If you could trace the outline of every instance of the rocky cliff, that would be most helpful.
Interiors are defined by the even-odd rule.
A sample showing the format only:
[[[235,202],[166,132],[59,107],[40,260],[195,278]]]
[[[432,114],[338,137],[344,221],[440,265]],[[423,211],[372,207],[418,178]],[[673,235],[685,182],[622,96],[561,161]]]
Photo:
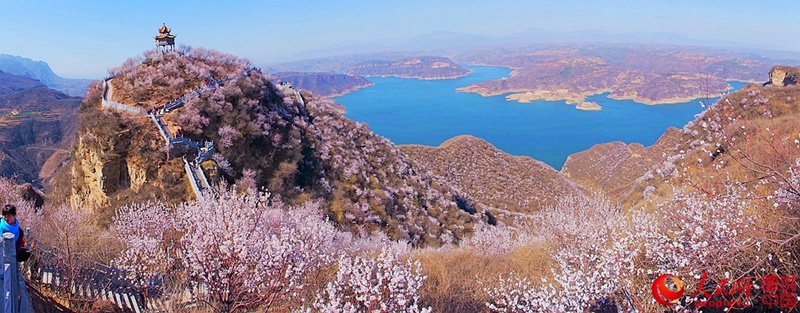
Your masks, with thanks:
[[[425,56],[421,57],[408,58],[396,61],[378,60],[368,61],[359,63],[348,69],[348,73],[363,76],[393,76],[407,78],[414,78],[430,80],[456,78],[465,76],[472,72],[470,69],[460,66],[448,58],[440,57]]]
[[[71,182],[70,201],[74,207],[94,212],[103,223],[108,223],[113,215],[113,209],[123,204],[146,201],[150,199],[159,199],[168,200],[174,203],[189,200],[192,196],[187,179],[183,173],[183,164],[180,159],[167,159],[165,144],[153,127],[153,122],[144,116],[130,116],[119,112],[92,107],[82,111],[78,139],[73,149],[71,166],[68,167]]]
[[[778,87],[780,87],[797,84],[798,76],[800,73],[800,68],[796,67],[778,66],[773,67],[769,74],[770,79],[768,83]]]

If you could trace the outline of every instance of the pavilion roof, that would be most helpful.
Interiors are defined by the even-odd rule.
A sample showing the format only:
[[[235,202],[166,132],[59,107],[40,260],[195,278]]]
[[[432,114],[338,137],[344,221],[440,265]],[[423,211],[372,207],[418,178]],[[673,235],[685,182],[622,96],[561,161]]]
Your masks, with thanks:
[[[173,39],[177,36],[175,35],[170,34],[171,29],[166,26],[164,22],[159,30],[159,35],[155,36],[154,38],[155,40],[168,39]]]
[[[159,30],[159,33],[162,34],[166,34],[170,33],[171,29],[167,27],[166,28],[165,22]]]

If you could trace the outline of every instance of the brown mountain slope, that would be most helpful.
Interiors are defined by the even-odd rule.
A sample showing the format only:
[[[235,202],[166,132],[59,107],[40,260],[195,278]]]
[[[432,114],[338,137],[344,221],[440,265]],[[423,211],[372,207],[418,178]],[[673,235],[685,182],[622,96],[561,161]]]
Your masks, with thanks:
[[[46,181],[52,172],[40,173],[49,157],[57,155],[60,160],[69,152],[67,150],[75,133],[75,126],[81,98],[72,97],[47,87],[37,80],[0,72],[0,177],[15,177],[22,181],[30,182],[41,188],[44,182],[40,178]]]
[[[709,195],[717,195],[731,192],[725,181],[738,181],[740,187],[749,188],[755,198],[763,197],[770,206],[790,203],[791,215],[796,216],[797,200],[796,194],[800,187],[800,179],[796,173],[800,173],[800,88],[793,79],[785,79],[793,73],[800,73],[800,68],[776,67],[770,73],[771,81],[765,86],[752,84],[724,97],[683,128],[676,156],[665,161],[662,170],[673,183],[691,187]],[[661,190],[658,185],[654,185],[657,191]]]
[[[794,192],[800,187],[796,173],[800,173],[800,88],[792,79],[785,79],[794,71],[800,72],[798,68],[777,67],[772,70],[770,83],[764,86],[752,84],[725,96],[680,130],[671,128],[653,146],[645,148],[637,144],[610,143],[597,145],[588,150],[570,156],[561,171],[575,182],[589,189],[600,190],[626,206],[636,206],[648,203],[658,203],[654,199],[669,199],[676,188],[685,188],[714,197],[742,189],[748,190],[754,198],[766,201],[769,207],[781,208],[780,204],[795,198]]]
[[[633,191],[632,187],[637,185],[640,180],[647,179],[653,176],[647,173],[654,173],[654,168],[662,164],[667,157],[675,153],[678,140],[681,138],[680,131],[675,128],[669,128],[653,146],[645,147],[637,143],[627,145],[622,142],[610,142],[596,145],[589,149],[569,156],[561,171],[568,178],[588,190],[599,191],[614,199],[626,198]]]
[[[507,154],[481,139],[472,136],[464,135],[447,140],[438,147],[433,147],[414,145],[407,145],[399,147],[415,164],[444,178],[448,183],[472,196],[475,200],[492,207],[517,212],[536,212],[543,206],[553,204],[557,197],[569,195],[583,195],[582,188],[568,180],[565,176],[544,163],[526,156],[514,156]]]

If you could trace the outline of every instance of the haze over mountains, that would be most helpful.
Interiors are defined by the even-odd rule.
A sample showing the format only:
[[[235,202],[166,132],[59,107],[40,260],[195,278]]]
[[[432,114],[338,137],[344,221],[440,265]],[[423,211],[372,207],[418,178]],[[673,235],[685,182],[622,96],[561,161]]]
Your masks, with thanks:
[[[60,91],[72,96],[84,96],[91,80],[85,79],[70,79],[61,77],[54,73],[48,64],[43,61],[34,61],[30,59],[18,56],[14,56],[0,53],[0,70],[14,75],[27,77],[38,80],[49,87]]]
[[[447,31],[438,31],[403,40],[390,38],[379,42],[356,42],[303,52],[290,57],[291,61],[276,63],[266,62],[267,67],[280,68],[299,61],[315,59],[340,58],[344,56],[361,55],[361,60],[376,59],[387,59],[391,57],[429,54],[451,56],[479,48],[504,47],[513,49],[534,46],[545,47],[567,43],[582,43],[623,45],[630,44],[638,45],[683,46],[706,47],[707,49],[730,50],[779,60],[800,59],[800,52],[789,51],[788,48],[776,46],[773,47],[729,40],[700,40],[676,33],[652,33],[640,32],[614,33],[596,30],[574,31],[554,31],[541,28],[529,28],[529,29],[503,36],[493,36]],[[316,71],[308,68],[302,71]]]
[[[455,32],[439,31],[405,40],[390,39],[373,45],[364,42],[356,44],[350,50],[345,43],[330,51],[316,51],[302,55],[308,59],[270,65],[270,70],[277,72],[328,72],[369,76],[432,77],[432,67],[408,68],[402,70],[392,69],[390,64],[402,64],[405,60],[423,55],[437,55],[446,57],[458,64],[500,66],[515,69],[509,77],[462,87],[459,91],[479,93],[484,96],[505,95],[506,99],[525,103],[540,100],[554,101],[563,100],[581,110],[603,110],[601,105],[584,99],[588,96],[608,92],[610,98],[618,100],[628,99],[647,104],[682,103],[698,98],[719,96],[728,86],[725,80],[766,81],[765,74],[773,64],[800,65],[800,53],[767,50],[760,46],[721,41],[701,41],[675,33],[613,33],[601,31],[546,31],[537,27],[504,36],[486,36]],[[327,79],[328,85],[339,83],[344,85],[327,89],[349,91],[358,89],[351,81]],[[308,84],[316,79],[305,79],[303,88],[315,88]],[[456,77],[461,74],[453,72],[438,77]],[[295,82],[301,82],[300,76],[294,74]],[[322,89],[308,89],[323,93]]]
[[[459,69],[459,64],[507,67],[513,70],[509,76],[456,87],[458,91],[478,93],[485,97],[503,95],[507,100],[525,103],[541,100],[550,101],[564,101],[568,104],[576,104],[576,109],[593,111],[602,110],[602,105],[585,99],[590,96],[607,93],[609,98],[616,100],[632,100],[639,103],[650,104],[685,103],[698,98],[717,97],[729,88],[728,80],[763,82],[772,64],[800,64],[799,59],[781,60],[747,52],[739,52],[718,48],[656,44],[564,43],[550,43],[535,45],[498,45],[490,43],[480,47],[457,47],[448,52],[449,58],[440,57],[441,63],[433,57],[420,56],[419,52],[367,53],[311,59],[275,65],[270,69],[274,71],[291,71],[294,82],[304,82],[300,87],[321,95],[338,95],[357,89],[365,84],[354,84],[353,79],[318,79],[328,74],[302,74],[312,72],[373,76],[389,76],[428,79],[452,78],[463,76],[467,69]],[[311,82],[324,82],[325,88],[316,88]],[[323,89],[337,90],[330,94]],[[775,56],[786,56],[778,51]],[[316,76],[303,79],[303,75]]]

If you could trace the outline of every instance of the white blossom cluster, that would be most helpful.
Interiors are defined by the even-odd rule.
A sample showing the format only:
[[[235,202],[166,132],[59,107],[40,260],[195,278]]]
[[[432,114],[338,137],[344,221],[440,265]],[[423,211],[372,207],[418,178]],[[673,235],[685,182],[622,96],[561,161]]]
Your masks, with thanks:
[[[472,237],[462,244],[464,246],[469,246],[483,254],[492,255],[503,255],[509,253],[515,248],[517,241],[514,237],[512,230],[505,226],[497,226],[479,225]]]
[[[716,271],[719,265],[732,262],[737,252],[752,243],[751,238],[742,235],[753,229],[757,216],[743,187],[732,187],[725,193],[711,197],[701,193],[676,190],[673,200],[659,204],[657,212],[660,217],[638,215],[637,232],[642,238],[647,254],[648,263],[656,265],[655,272],[683,274],[693,277],[701,275],[705,271]]]
[[[789,167],[789,171],[788,176],[784,182],[783,180],[780,184],[782,188],[776,190],[774,195],[777,201],[776,201],[775,205],[784,204],[792,206],[797,206],[798,202],[800,202],[800,158],[798,158],[793,165]],[[799,141],[796,138],[795,141]]]
[[[117,259],[119,266],[143,283],[154,275],[165,274],[176,259],[181,259],[189,278],[203,285],[196,296],[214,305],[216,310],[230,311],[255,305],[269,306],[272,302],[294,296],[303,288],[306,277],[336,261],[334,241],[341,235],[333,226],[322,219],[318,202],[312,202],[288,210],[277,200],[271,199],[264,193],[238,195],[234,192],[222,192],[218,195],[207,194],[207,200],[181,204],[173,211],[163,203],[149,203],[120,208],[115,223],[118,236],[127,246],[127,250]],[[173,233],[180,237],[176,242],[168,241],[165,235]]]
[[[144,289],[161,275],[181,275],[200,286],[191,290],[194,298],[210,305],[214,311],[229,312],[258,308],[269,308],[278,303],[299,307],[307,304],[305,311],[338,312],[430,312],[429,308],[421,308],[419,290],[425,278],[419,261],[401,261],[400,256],[409,254],[411,247],[407,242],[394,242],[382,234],[356,236],[336,230],[332,224],[323,219],[319,202],[308,202],[302,206],[288,207],[266,193],[237,193],[234,185],[230,190],[206,195],[206,200],[181,204],[174,208],[162,203],[147,203],[120,208],[114,221],[117,236],[127,247],[116,261]],[[337,267],[337,276],[330,281],[319,281],[324,270]],[[371,256],[374,251],[381,251],[378,257]]]
[[[542,213],[541,233],[545,235],[552,250],[552,256],[557,266],[553,271],[553,281],[542,280],[541,284],[535,285],[526,278],[512,274],[505,278],[501,277],[494,286],[485,288],[491,299],[487,304],[490,309],[501,312],[571,312],[580,311],[591,306],[598,300],[606,298],[618,298],[630,291],[631,285],[630,279],[635,271],[634,261],[639,254],[639,248],[634,244],[635,238],[619,208],[598,195],[595,199],[576,197],[561,198],[557,206],[545,209]]]
[[[242,196],[229,192],[215,197],[213,201],[193,202],[178,208],[177,213],[178,224],[184,234],[181,240],[182,260],[191,277],[203,283],[207,292],[207,297],[224,308],[233,310],[237,305],[244,306],[256,304],[269,306],[272,301],[295,295],[303,286],[305,276],[335,261],[331,245],[327,244],[334,241],[337,231],[320,217],[317,204],[312,203],[286,211],[279,202],[269,199],[267,194],[249,194]]]
[[[168,271],[175,261],[174,257],[166,250],[170,247],[165,245],[165,239],[175,228],[175,220],[170,208],[164,204],[147,202],[118,208],[114,220],[117,237],[127,248],[115,259],[117,267],[126,271],[130,280],[145,289],[150,286],[158,276]]]
[[[42,209],[37,210],[32,201],[26,201],[20,194],[20,186],[17,185],[14,180],[6,178],[0,178],[0,203],[15,206],[17,210],[17,217],[22,223],[22,228],[29,228],[34,232],[40,231],[44,224],[44,213]]]
[[[339,261],[335,280],[327,284],[325,290],[318,295],[314,308],[320,312],[394,312],[423,313],[430,312],[431,308],[421,307],[419,292],[425,278],[421,271],[421,266],[419,261],[400,262],[398,254],[389,249],[383,249],[378,258],[356,256],[352,257],[342,256]]]
[[[743,186],[733,186],[725,193],[711,197],[702,193],[674,190],[672,199],[657,205],[655,209],[635,209],[623,214],[618,207],[598,196],[594,199],[573,197],[561,199],[556,207],[548,208],[542,212],[540,232],[545,238],[556,266],[552,271],[552,277],[537,283],[515,273],[500,278],[484,289],[491,300],[485,304],[492,310],[499,312],[579,312],[603,301],[612,303],[621,309],[641,311],[649,305],[656,305],[648,290],[640,289],[642,283],[651,282],[658,273],[671,273],[687,279],[698,279],[703,272],[725,273],[725,266],[749,261],[740,259],[741,252],[755,245],[752,232],[758,216],[750,202],[750,194]]]

